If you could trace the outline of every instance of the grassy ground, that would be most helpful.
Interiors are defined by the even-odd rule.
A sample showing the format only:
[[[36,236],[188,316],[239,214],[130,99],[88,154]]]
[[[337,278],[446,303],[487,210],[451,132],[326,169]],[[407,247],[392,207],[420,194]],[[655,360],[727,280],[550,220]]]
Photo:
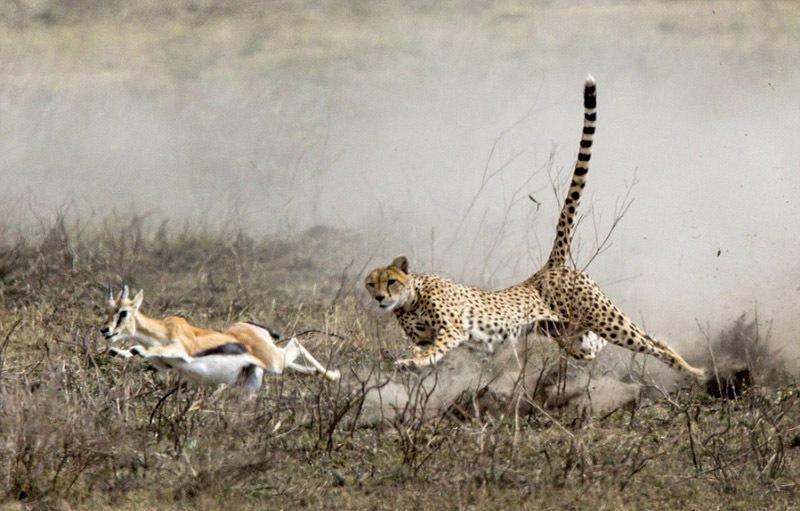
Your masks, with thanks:
[[[728,401],[697,388],[665,394],[650,388],[638,405],[588,416],[583,409],[548,407],[539,394],[535,370],[513,396],[460,396],[450,388],[460,374],[446,369],[435,393],[408,376],[391,375],[391,362],[405,346],[394,321],[367,308],[360,284],[377,242],[351,232],[320,227],[281,236],[220,229],[228,217],[208,228],[153,223],[156,216],[95,219],[83,223],[46,219],[20,237],[13,229],[21,201],[2,208],[8,225],[0,224],[0,509],[310,509],[503,508],[570,509],[791,509],[800,497],[800,387],[763,346],[763,333],[746,321],[714,336],[718,350],[751,368],[755,384]],[[123,208],[136,197],[103,195],[124,181],[106,170],[133,158],[130,187],[149,186],[178,201],[171,187],[187,186],[200,204],[231,180],[249,184],[238,200],[259,199],[258,224],[284,217],[288,174],[313,184],[322,171],[315,155],[304,159],[310,139],[323,138],[324,96],[368,82],[373,89],[392,82],[398,69],[414,75],[466,41],[473,50],[467,65],[481,75],[487,62],[507,62],[497,82],[581,56],[589,46],[659,73],[663,56],[686,47],[742,63],[741,72],[760,76],[762,66],[796,61],[800,11],[793,2],[696,2],[596,2],[592,24],[575,24],[585,8],[568,2],[506,2],[382,3],[219,2],[25,1],[0,3],[0,58],[5,76],[0,85],[0,144],[7,186],[14,187],[21,172],[39,178],[37,192],[63,180],[58,166],[78,148],[103,146],[72,163],[85,196]],[[257,320],[288,336],[315,329],[300,339],[322,362],[342,369],[346,377],[339,385],[305,377],[270,378],[255,399],[227,390],[183,386],[170,375],[152,374],[139,364],[109,359],[99,335],[104,290],[108,282],[145,289],[144,311],[152,315],[181,314],[198,324],[221,328],[237,320]],[[133,113],[142,97],[155,116],[206,129],[198,138],[155,147],[154,161],[178,148],[196,157],[184,163],[191,172],[177,177],[156,165],[150,175],[136,165],[140,140],[153,134],[132,128],[128,138],[103,139],[110,125],[137,126]],[[394,404],[378,402],[368,386],[388,378],[406,399]],[[535,365],[558,358],[552,344],[535,344]],[[224,101],[218,116],[206,117],[192,105]],[[169,141],[177,124],[166,123],[153,137]],[[119,118],[99,106],[119,95]],[[451,18],[462,22],[466,30],[439,31]],[[245,122],[254,111],[266,120],[260,130]],[[312,210],[314,188],[294,204]],[[115,149],[124,159],[104,160]],[[28,207],[40,213],[37,195]]]
[[[339,386],[308,377],[271,378],[257,398],[248,399],[234,391],[179,386],[174,380],[107,357],[98,335],[105,275],[146,290],[145,310],[154,315],[180,313],[199,323],[220,327],[240,319],[256,319],[289,334],[312,328],[342,336],[310,335],[302,339],[311,350],[347,372],[382,371],[403,346],[397,326],[360,304],[359,269],[347,271],[347,252],[358,248],[359,239],[342,231],[316,230],[288,239],[255,240],[238,233],[185,232],[178,237],[117,219],[107,221],[104,228],[82,230],[58,221],[40,236],[7,243],[2,253],[0,303],[0,486],[10,508],[207,509],[228,508],[474,508],[722,509],[791,508],[799,494],[800,390],[791,378],[758,369],[758,384],[734,400],[716,400],[698,388],[644,401],[633,413],[629,407],[598,418],[506,401],[479,415],[467,400],[460,413],[421,414],[429,393],[409,382],[412,400],[377,426],[356,426],[366,395],[352,374]]]

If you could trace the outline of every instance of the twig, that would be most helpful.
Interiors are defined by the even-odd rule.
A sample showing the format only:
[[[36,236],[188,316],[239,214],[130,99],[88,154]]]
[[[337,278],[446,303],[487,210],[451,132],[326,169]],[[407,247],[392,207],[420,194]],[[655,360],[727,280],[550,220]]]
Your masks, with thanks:
[[[346,340],[345,337],[335,333],[316,329],[309,329],[295,334],[291,337],[300,337],[316,333],[324,335],[342,340]]]
[[[6,335],[3,341],[0,345],[0,378],[2,375],[5,359],[5,351],[12,335],[18,326],[22,321],[22,319],[18,319],[12,326]]]

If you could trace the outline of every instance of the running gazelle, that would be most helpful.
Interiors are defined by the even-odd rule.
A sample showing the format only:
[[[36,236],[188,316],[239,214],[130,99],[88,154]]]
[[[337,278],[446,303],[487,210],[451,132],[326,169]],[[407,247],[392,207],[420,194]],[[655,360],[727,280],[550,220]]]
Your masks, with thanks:
[[[260,388],[264,372],[280,375],[287,368],[306,374],[320,373],[334,382],[341,377],[338,371],[325,369],[294,337],[283,347],[278,347],[275,343],[279,336],[267,328],[254,323],[242,322],[233,324],[223,332],[195,327],[181,317],[169,316],[161,320],[148,317],[140,311],[144,296],[141,289],[131,300],[127,284],[115,299],[110,286],[107,292],[105,305],[106,323],[99,331],[110,344],[133,338],[140,343],[127,349],[109,348],[111,354],[127,358],[141,356],[157,369],[163,370],[174,369],[196,382],[207,384],[241,385],[250,391]],[[301,355],[314,367],[309,367],[295,362]]]

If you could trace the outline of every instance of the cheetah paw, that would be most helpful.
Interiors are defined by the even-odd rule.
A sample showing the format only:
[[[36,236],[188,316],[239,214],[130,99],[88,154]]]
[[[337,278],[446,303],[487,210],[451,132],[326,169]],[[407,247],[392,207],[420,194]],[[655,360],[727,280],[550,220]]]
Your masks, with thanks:
[[[397,370],[412,370],[416,368],[416,364],[414,360],[410,358],[401,359],[395,360],[394,365]]]

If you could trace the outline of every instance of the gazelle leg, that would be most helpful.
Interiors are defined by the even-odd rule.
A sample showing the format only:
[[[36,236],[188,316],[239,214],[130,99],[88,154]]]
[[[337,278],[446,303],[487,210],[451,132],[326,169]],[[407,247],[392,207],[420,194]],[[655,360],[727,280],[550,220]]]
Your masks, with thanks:
[[[112,356],[120,357],[126,359],[132,358],[133,354],[128,350],[121,349],[114,347],[108,347],[108,353]]]
[[[301,345],[299,343],[296,338],[292,338],[284,349],[284,362],[285,366],[297,369],[291,365],[299,365],[293,362],[301,355],[319,372],[329,379],[335,381],[340,378],[340,373],[336,370],[328,370],[321,364]],[[296,369],[303,373],[305,371]],[[306,367],[305,369],[311,369]]]
[[[137,355],[147,359],[152,358],[162,358],[165,360],[179,360],[185,362],[189,362],[191,359],[182,344],[176,342],[170,344],[149,348],[147,348],[141,345],[136,345],[127,350],[133,355]]]
[[[251,366],[243,370],[242,375],[244,379],[242,386],[247,392],[256,392],[261,388],[263,379],[264,371],[261,367],[255,366]]]
[[[275,372],[275,374],[282,374],[283,368],[289,368],[303,374],[315,374],[319,371],[314,367],[310,367],[296,363],[295,361],[302,353],[297,343],[292,339],[286,347],[282,348],[283,360],[283,364],[280,370]]]
[[[149,359],[146,355],[147,349],[139,345],[137,345],[127,349],[123,349],[112,347],[108,348],[108,353],[113,356],[122,358],[127,360],[137,356],[147,359],[149,367],[158,371],[166,371],[172,368],[169,365],[156,359]]]
[[[315,367],[310,367],[295,363],[287,363],[286,367],[303,374],[316,374],[318,371]]]

